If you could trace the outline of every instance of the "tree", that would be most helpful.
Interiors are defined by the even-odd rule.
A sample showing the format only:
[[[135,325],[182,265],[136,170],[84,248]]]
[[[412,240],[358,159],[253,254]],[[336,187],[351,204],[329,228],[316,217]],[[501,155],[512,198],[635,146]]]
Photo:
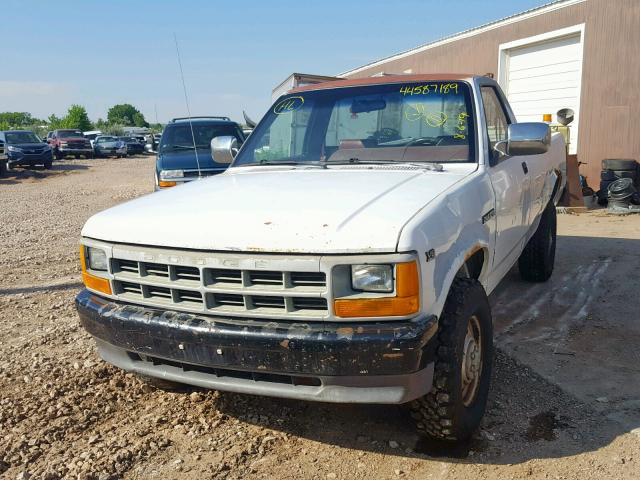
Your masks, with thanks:
[[[59,118],[55,114],[51,114],[48,118],[47,120],[50,130],[55,130],[60,128],[64,128],[63,119]]]
[[[92,130],[92,124],[88,117],[86,110],[82,105],[73,104],[69,109],[66,115],[62,121],[65,128],[73,129],[77,129],[83,131]]]
[[[147,127],[148,125],[142,113],[131,104],[119,104],[109,108],[107,115],[107,119],[110,124],[117,124],[127,126]]]
[[[0,122],[14,128],[25,127],[31,126],[38,123],[42,123],[42,121],[35,118],[28,112],[0,112]]]
[[[54,114],[50,115],[47,120],[48,126],[50,130],[63,129],[77,129],[83,131],[92,130],[92,124],[88,117],[86,110],[82,105],[73,104],[68,110],[66,115],[62,118],[58,117]]]

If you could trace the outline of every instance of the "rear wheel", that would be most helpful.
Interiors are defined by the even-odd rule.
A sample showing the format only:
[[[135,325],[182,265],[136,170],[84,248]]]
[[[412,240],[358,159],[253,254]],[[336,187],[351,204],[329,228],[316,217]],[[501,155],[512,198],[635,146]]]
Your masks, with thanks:
[[[439,324],[433,385],[431,391],[423,397],[412,402],[410,408],[419,433],[433,440],[455,442],[467,440],[478,427],[485,412],[490,382],[493,357],[492,321],[489,303],[483,287],[477,280],[468,278],[456,278],[449,293]]]
[[[553,271],[555,258],[557,222],[555,205],[551,201],[543,213],[538,228],[533,236],[529,241],[520,256],[518,262],[519,270],[521,277],[525,280],[535,282],[543,282],[549,279]]]

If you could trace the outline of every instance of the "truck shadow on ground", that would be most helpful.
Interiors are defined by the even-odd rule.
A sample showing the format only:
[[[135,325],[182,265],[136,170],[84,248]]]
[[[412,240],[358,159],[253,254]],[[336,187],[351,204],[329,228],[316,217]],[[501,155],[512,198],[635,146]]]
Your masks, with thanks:
[[[275,428],[303,438],[353,449],[419,458],[443,457],[455,462],[498,464],[521,463],[531,459],[564,457],[597,450],[608,445],[619,436],[640,427],[640,376],[637,347],[640,342],[640,327],[637,323],[637,293],[640,283],[636,273],[640,267],[640,240],[567,236],[558,238],[556,271],[549,283],[531,284],[521,281],[515,268],[491,297],[497,346],[492,385],[487,411],[480,430],[470,442],[459,446],[433,444],[420,439],[412,431],[412,421],[406,408],[389,406],[320,404],[254,397],[227,393],[221,394],[217,407],[228,415],[269,428]]]
[[[410,458],[437,458],[453,462],[497,464],[511,464],[524,462],[532,459],[565,457],[600,449],[628,430],[618,423],[604,420],[602,415],[543,379],[502,352],[498,350],[494,367],[494,376],[487,411],[480,430],[471,441],[459,445],[441,444],[424,440],[413,433],[413,424],[407,408],[400,406],[370,405],[339,405],[292,401],[226,393],[221,393],[216,406],[220,411],[240,420],[330,445],[336,445],[346,448]]]
[[[38,166],[29,168],[15,167],[8,171],[4,177],[0,178],[0,185],[8,185],[27,181],[28,182],[33,182],[46,179],[52,177],[69,172],[90,169],[89,165],[78,163],[62,163],[54,161],[52,169],[48,170]]]

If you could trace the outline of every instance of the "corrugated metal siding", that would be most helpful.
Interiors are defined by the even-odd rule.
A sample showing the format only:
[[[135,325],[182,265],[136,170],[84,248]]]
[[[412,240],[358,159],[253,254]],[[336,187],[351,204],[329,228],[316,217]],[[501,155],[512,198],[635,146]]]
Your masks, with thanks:
[[[599,181],[600,162],[603,158],[620,157],[640,159],[640,136],[637,124],[633,119],[633,114],[640,109],[640,90],[636,86],[640,72],[640,56],[637,51],[640,40],[640,0],[589,0],[582,3],[572,5],[439,46],[357,72],[351,77],[367,77],[380,72],[397,73],[410,69],[415,73],[461,72],[492,73],[497,77],[499,45],[505,43],[579,24],[585,23],[585,32],[583,60],[578,152],[582,173],[587,175],[591,185],[597,189]]]

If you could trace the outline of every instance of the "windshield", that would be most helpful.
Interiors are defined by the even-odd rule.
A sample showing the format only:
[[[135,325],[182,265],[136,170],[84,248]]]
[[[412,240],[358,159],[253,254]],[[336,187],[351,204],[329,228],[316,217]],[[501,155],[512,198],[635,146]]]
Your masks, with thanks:
[[[277,101],[250,136],[234,162],[234,166],[250,164],[323,162],[346,163],[386,161],[409,162],[474,162],[474,130],[469,86],[462,82],[425,82],[419,83],[401,83],[321,90],[297,93],[283,97]]]
[[[193,149],[194,139],[198,149],[210,149],[210,143],[213,138],[220,136],[232,136],[236,138],[239,144],[243,142],[243,138],[236,126],[232,124],[214,125],[193,123],[193,137],[189,123],[175,125],[167,126],[162,136],[161,141],[160,152],[163,153],[170,151],[189,149]]]
[[[5,134],[6,140],[8,144],[36,143],[40,143],[42,142],[34,133],[30,132],[7,132]]]
[[[84,137],[82,132],[73,130],[59,130],[58,133],[58,137],[64,138],[71,137]]]
[[[103,136],[105,137],[101,137],[97,138],[96,142],[101,143],[109,142],[113,142],[117,141],[117,138],[113,137],[109,137]]]

